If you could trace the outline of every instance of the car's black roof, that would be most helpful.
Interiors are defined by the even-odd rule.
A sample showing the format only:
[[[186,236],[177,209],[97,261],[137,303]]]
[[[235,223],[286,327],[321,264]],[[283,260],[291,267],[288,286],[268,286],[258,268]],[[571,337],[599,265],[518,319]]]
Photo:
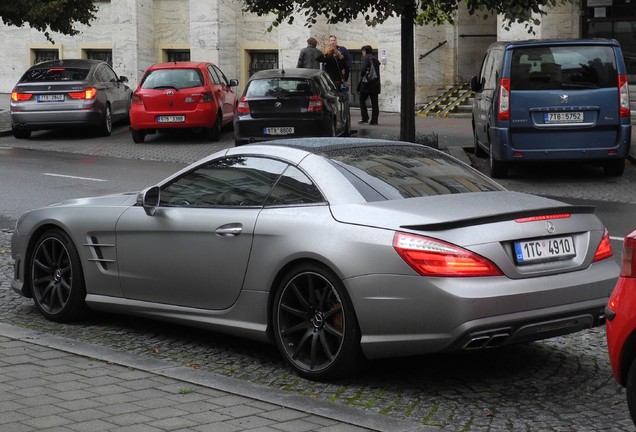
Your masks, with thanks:
[[[89,69],[105,62],[101,60],[85,59],[61,59],[57,60],[45,61],[32,66],[30,69],[44,69],[54,67],[81,68],[85,69]]]
[[[255,73],[250,77],[250,80],[257,79],[286,78],[301,78],[308,79],[324,73],[318,69],[294,68],[290,69],[276,69],[262,70]]]

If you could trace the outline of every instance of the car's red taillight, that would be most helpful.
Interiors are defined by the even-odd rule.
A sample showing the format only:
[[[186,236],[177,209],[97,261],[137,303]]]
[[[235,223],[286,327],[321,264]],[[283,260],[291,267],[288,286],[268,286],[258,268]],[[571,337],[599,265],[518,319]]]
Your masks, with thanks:
[[[213,100],[212,93],[208,91],[204,91],[201,95],[200,103],[208,103],[212,101]]]
[[[237,110],[239,114],[249,114],[250,112],[250,108],[248,99],[244,96],[242,96],[238,104],[238,108]]]
[[[627,75],[623,74],[619,74],[618,77],[619,104],[619,112],[620,117],[626,118],[630,118],[631,113],[630,111],[629,88],[629,84]]]
[[[630,233],[624,239],[622,254],[621,277],[626,277],[631,278],[636,277],[636,260],[634,260],[634,250],[636,247],[636,230]]]
[[[131,103],[134,104],[143,104],[142,100],[143,98],[142,94],[137,92],[136,92],[132,94]]]
[[[322,111],[323,107],[323,102],[321,97],[316,95],[314,95],[309,98],[308,112],[318,112]]]
[[[70,92],[69,95],[72,99],[82,99],[89,100],[94,99],[97,93],[97,89],[93,87],[87,87],[84,91],[80,92]]]
[[[438,277],[469,277],[498,276],[502,274],[499,268],[489,260],[477,254],[452,244],[427,237],[404,233],[396,232],[394,236],[393,245],[396,251],[404,261],[420,275]]]
[[[28,93],[20,93],[14,90],[11,94],[11,100],[15,102],[24,101],[25,101],[29,100],[32,96],[32,94]]]
[[[498,119],[504,121],[510,120],[510,78],[501,78],[500,83],[499,96]]]
[[[595,255],[592,262],[597,262],[611,257],[613,256],[613,252],[612,248],[611,243],[607,229],[605,229],[603,236],[599,245],[597,248]]]

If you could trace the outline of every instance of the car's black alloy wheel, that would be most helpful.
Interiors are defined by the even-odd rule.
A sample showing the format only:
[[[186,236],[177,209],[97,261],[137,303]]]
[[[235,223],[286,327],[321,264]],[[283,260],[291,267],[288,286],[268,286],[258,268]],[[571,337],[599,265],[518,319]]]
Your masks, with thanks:
[[[277,346],[287,362],[303,377],[318,380],[328,380],[350,374],[359,366],[360,354],[360,336],[352,304],[348,298],[341,281],[327,269],[316,265],[306,264],[297,267],[284,278],[275,298],[273,316],[273,328]]]
[[[30,270],[31,286],[34,300],[37,307],[46,318],[58,322],[68,322],[79,318],[84,314],[86,306],[84,302],[86,294],[80,259],[77,250],[68,236],[62,230],[54,229],[43,234],[36,243],[30,262]]]

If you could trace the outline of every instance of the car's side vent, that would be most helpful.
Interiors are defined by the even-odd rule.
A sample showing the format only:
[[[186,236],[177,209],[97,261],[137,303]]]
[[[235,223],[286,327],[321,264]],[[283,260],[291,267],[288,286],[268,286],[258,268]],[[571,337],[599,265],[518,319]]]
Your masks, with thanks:
[[[92,250],[92,254],[93,258],[89,258],[89,261],[97,263],[100,268],[104,271],[108,271],[108,264],[115,263],[114,255],[115,245],[107,243],[101,243],[96,236],[90,236],[90,243],[84,244]]]

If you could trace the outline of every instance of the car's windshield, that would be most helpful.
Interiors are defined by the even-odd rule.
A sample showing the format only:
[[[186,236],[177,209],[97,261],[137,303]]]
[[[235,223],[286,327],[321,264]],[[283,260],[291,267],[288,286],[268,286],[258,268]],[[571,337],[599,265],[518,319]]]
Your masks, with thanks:
[[[353,150],[349,148],[345,150],[331,149],[325,154],[351,182],[368,201],[375,201],[449,194],[504,190],[504,188],[487,177],[465,166],[443,153],[435,152],[424,146],[397,146],[363,147]]]
[[[250,98],[255,97],[273,97],[297,95],[298,96],[307,96],[311,94],[310,90],[311,88],[310,83],[307,79],[301,78],[291,78],[277,79],[257,79],[250,81],[250,82],[246,91],[246,97]]]
[[[589,45],[561,46],[527,47],[516,48],[512,54],[511,71],[511,90],[560,89],[595,88],[604,88],[617,87],[617,73],[614,52],[611,46]]]
[[[67,81],[76,81],[85,80],[89,73],[89,69],[81,68],[51,67],[51,68],[31,69],[24,74],[20,82],[44,82]]]
[[[202,86],[204,82],[203,77],[200,70],[196,69],[161,69],[148,72],[141,83],[141,88],[148,89],[160,89],[173,88],[177,90]]]

